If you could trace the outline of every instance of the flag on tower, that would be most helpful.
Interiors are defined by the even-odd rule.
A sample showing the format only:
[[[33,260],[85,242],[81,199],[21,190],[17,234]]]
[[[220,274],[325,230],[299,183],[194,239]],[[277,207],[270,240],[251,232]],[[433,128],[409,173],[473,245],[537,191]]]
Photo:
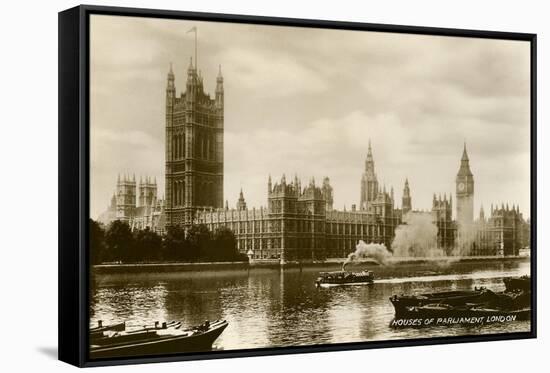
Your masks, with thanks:
[[[194,26],[185,33],[187,33],[194,32],[195,36],[195,68],[198,69],[197,51],[197,30],[196,26]]]

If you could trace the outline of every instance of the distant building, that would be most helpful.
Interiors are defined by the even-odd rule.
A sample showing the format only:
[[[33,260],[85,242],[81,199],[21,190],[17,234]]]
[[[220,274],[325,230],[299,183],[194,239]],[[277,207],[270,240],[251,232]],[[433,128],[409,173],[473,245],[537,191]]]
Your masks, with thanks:
[[[141,178],[138,185],[133,175],[131,179],[127,174],[117,178],[116,192],[111,199],[111,202],[106,211],[99,216],[98,221],[108,226],[113,220],[119,220],[128,223],[131,229],[143,229],[148,228],[160,234],[165,233],[165,219],[164,200],[157,198],[157,185],[156,180],[149,177]]]
[[[395,207],[393,192],[387,193],[385,187],[380,189],[376,177],[372,148],[369,144],[365,171],[361,179],[361,198],[359,211],[353,205],[351,211],[339,211],[332,209],[333,191],[328,178],[324,179],[322,187],[317,187],[313,178],[304,189],[296,176],[289,184],[284,175],[278,183],[272,184],[271,176],[268,181],[268,205],[259,209],[246,208],[242,191],[236,209],[204,209],[197,214],[194,224],[205,224],[212,230],[226,226],[235,232],[240,252],[248,253],[254,258],[277,258],[283,260],[319,260],[329,257],[344,257],[354,250],[359,239],[369,243],[384,243],[389,249],[395,234],[395,228],[404,222],[404,216],[408,213],[423,214],[427,212],[413,210],[411,193],[408,179],[405,180],[401,209]],[[491,214],[487,219],[482,207],[479,220],[473,220],[474,183],[466,148],[464,149],[456,181],[458,201],[457,215],[461,220],[453,220],[453,198],[451,194],[434,195],[430,214],[437,229],[436,245],[448,255],[518,255],[520,248],[528,243],[529,225],[523,218],[518,207],[491,208]]]
[[[205,209],[198,211],[194,223],[206,224],[212,231],[224,226],[230,229],[236,234],[239,251],[250,254],[254,259],[307,260],[322,260],[328,257],[343,257],[354,251],[358,240],[376,243],[383,243],[389,248],[395,232],[395,227],[401,223],[401,211],[395,208],[394,203],[393,192],[387,193],[385,188],[370,191],[363,210],[357,210],[353,205],[351,211],[337,211],[333,209],[333,189],[328,178],[324,178],[322,186],[318,188],[313,177],[304,188],[297,176],[289,183],[284,174],[278,183],[273,183],[270,176],[267,185],[267,206],[259,209],[246,208],[242,191],[237,204],[237,209]],[[374,175],[374,164],[372,150],[369,145],[368,159],[369,177]],[[373,179],[367,178],[367,184]]]

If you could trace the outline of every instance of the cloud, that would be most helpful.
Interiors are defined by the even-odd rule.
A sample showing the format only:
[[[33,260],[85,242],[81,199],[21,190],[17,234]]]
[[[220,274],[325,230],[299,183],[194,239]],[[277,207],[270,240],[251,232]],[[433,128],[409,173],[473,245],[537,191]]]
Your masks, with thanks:
[[[249,206],[266,205],[267,175],[278,178],[285,172],[289,178],[296,172],[306,182],[313,175],[319,183],[323,176],[329,176],[335,190],[335,205],[339,208],[358,203],[360,181],[369,138],[372,142],[379,181],[395,188],[396,198],[400,198],[404,178],[409,177],[415,208],[430,208],[432,193],[452,193],[464,141],[467,142],[476,184],[476,207],[500,201],[519,203],[528,215],[529,193],[529,44],[522,42],[498,40],[303,28],[259,26],[240,24],[103,16],[92,16],[91,37],[92,215],[100,213],[109,200],[118,172],[155,175],[163,182],[164,166],[164,114],[166,75],[169,63],[173,63],[178,94],[184,89],[189,58],[194,56],[194,37],[186,31],[197,26],[199,64],[207,92],[214,92],[219,63],[224,74],[225,96],[225,197],[233,206],[242,185]]]
[[[248,50],[231,48],[220,55],[220,60],[224,62],[224,73],[229,77],[239,77],[235,80],[243,89],[247,89],[257,95],[276,97],[287,97],[298,94],[319,93],[328,90],[328,85],[316,72],[288,57],[269,50]]]

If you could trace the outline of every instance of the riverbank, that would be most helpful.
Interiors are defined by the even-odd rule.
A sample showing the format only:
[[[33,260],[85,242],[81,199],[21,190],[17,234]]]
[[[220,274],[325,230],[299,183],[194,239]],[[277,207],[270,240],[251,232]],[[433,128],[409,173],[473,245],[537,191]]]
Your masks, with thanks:
[[[92,266],[92,274],[131,273],[146,273],[194,271],[221,270],[243,270],[266,269],[280,270],[282,268],[301,268],[332,267],[336,270],[341,267],[345,259],[343,258],[329,258],[323,261],[291,262],[286,262],[282,265],[278,259],[260,260],[253,260],[249,262],[208,262],[186,263],[142,263],[120,264],[104,264]],[[392,266],[415,264],[423,264],[434,263],[434,265],[442,265],[454,263],[477,262],[494,262],[527,261],[531,259],[526,256],[508,256],[504,257],[496,256],[469,256],[465,257],[445,257],[431,258],[425,257],[391,258],[387,261],[387,265]],[[353,266],[363,265],[368,266],[377,266],[381,265],[377,261],[367,259],[353,263]]]

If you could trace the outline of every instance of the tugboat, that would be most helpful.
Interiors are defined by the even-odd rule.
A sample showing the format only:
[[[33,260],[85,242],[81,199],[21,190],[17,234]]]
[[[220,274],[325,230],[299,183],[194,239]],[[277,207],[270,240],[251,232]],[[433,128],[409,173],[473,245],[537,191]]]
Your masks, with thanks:
[[[95,359],[157,354],[165,354],[209,351],[213,343],[229,324],[224,320],[217,320],[213,322],[206,321],[202,324],[188,329],[182,329],[182,322],[160,323],[156,322],[154,326],[130,331],[120,330],[120,323],[116,328],[106,327],[101,331],[90,331],[90,358]]]
[[[374,281],[374,275],[372,271],[348,272],[350,271],[340,270],[342,271],[325,272],[321,272],[315,282],[316,286],[319,287],[345,286],[348,285],[360,285],[369,284]]]

